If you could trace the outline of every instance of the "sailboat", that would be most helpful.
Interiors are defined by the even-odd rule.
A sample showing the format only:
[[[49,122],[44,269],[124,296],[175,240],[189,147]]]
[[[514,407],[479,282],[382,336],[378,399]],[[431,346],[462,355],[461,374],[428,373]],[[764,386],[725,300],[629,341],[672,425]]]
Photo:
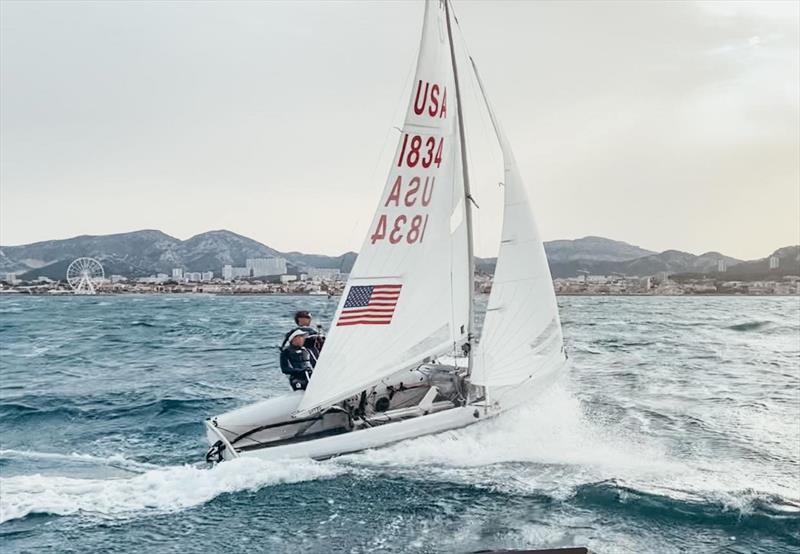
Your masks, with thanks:
[[[320,459],[383,446],[403,440],[465,427],[531,402],[565,372],[567,364],[558,309],[543,244],[536,227],[528,197],[508,141],[493,110],[471,57],[459,66],[453,37],[454,21],[450,0],[426,0],[421,40],[411,95],[392,164],[371,224],[338,305],[326,341],[305,391],[294,391],[206,419],[205,424],[210,447],[206,459],[214,462],[249,456],[272,459],[298,457]],[[495,272],[480,338],[475,326],[472,204],[459,74],[465,70],[474,75],[498,140],[504,166],[502,230]]]

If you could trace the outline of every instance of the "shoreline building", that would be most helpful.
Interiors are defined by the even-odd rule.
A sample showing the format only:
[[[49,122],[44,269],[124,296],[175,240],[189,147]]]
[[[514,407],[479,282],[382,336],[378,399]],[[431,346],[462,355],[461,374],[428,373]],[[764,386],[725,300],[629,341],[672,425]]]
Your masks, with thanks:
[[[246,267],[249,271],[251,277],[258,277],[279,275],[283,275],[287,273],[287,261],[285,258],[277,257],[271,257],[269,258],[255,258],[246,260]]]
[[[251,269],[244,267],[235,267],[229,264],[225,264],[222,269],[222,279],[226,281],[232,281],[238,279],[251,277]]]
[[[328,268],[318,268],[308,267],[308,277],[314,281],[327,280],[340,280],[342,275],[340,269]]]

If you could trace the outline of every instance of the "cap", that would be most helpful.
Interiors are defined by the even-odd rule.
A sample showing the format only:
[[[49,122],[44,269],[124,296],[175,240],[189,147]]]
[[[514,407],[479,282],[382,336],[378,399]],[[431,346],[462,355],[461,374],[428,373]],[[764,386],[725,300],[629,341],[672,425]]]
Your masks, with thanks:
[[[308,332],[302,329],[295,329],[289,336],[287,342],[291,342],[295,337],[300,336],[308,336]]]
[[[311,318],[312,316],[310,312],[305,310],[301,310],[296,312],[294,317],[295,321],[300,318]]]

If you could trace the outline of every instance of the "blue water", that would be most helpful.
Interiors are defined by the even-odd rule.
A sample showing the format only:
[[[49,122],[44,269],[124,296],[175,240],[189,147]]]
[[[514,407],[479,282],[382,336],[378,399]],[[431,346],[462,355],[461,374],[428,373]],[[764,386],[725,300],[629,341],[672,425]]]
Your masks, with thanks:
[[[480,549],[586,545],[598,552],[795,552],[800,550],[800,298],[636,298],[572,297],[559,299],[573,369],[562,383],[529,408],[465,429],[323,462],[304,460],[275,463],[241,459],[209,469],[201,462],[205,449],[201,422],[206,416],[289,390],[278,370],[274,346],[289,325],[292,311],[303,307],[329,318],[334,306],[324,298],[296,297],[137,296],[48,298],[0,297],[0,550],[10,552],[462,552]]]

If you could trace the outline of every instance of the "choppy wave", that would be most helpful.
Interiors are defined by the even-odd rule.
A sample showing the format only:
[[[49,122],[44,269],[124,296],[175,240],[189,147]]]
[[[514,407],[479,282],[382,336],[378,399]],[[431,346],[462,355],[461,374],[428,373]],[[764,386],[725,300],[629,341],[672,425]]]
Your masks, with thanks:
[[[725,492],[717,491],[701,493],[673,488],[641,489],[627,485],[620,480],[613,479],[594,483],[588,483],[577,488],[571,501],[586,508],[597,508],[605,511],[618,510],[629,515],[635,513],[642,518],[681,521],[697,525],[726,525],[775,532],[800,540],[800,504],[777,495],[746,489]]]
[[[389,447],[345,456],[323,463],[303,459],[290,464],[243,458],[208,469],[195,466],[160,467],[153,464],[133,461],[120,455],[104,457],[78,453],[64,454],[0,449],[0,458],[48,460],[106,465],[137,471],[140,475],[119,479],[80,479],[57,475],[22,475],[0,479],[3,491],[1,523],[35,514],[66,515],[82,514],[97,517],[137,517],[142,513],[176,511],[200,505],[224,493],[258,489],[275,484],[331,478],[347,474],[400,477],[423,482],[431,481],[498,491],[515,496],[535,495],[553,501],[608,510],[634,510],[642,516],[743,524],[788,533],[800,523],[800,501],[772,492],[738,488],[709,477],[713,472],[670,457],[660,444],[634,436],[619,437],[616,430],[592,419],[582,410],[580,401],[558,385],[531,407],[519,409],[464,429],[411,440]]]
[[[9,401],[0,405],[0,417],[7,423],[25,424],[32,420],[66,420],[75,421],[86,420],[130,418],[139,417],[144,415],[157,416],[188,414],[194,414],[200,409],[213,409],[216,405],[232,400],[231,396],[216,398],[212,400],[200,398],[169,398],[145,399],[138,395],[109,395],[105,397],[88,396],[71,398],[67,400],[56,397],[20,397],[13,401]],[[163,424],[168,427],[170,421]]]
[[[0,537],[15,550],[53,550],[65,538],[85,552],[148,550],[140,537],[171,538],[176,550],[228,547],[246,535],[275,551],[439,551],[586,544],[597,552],[677,552],[697,549],[694,539],[740,552],[787,552],[800,548],[800,495],[796,478],[800,445],[796,414],[799,304],[793,299],[561,299],[573,372],[566,384],[531,402],[529,407],[459,430],[318,463],[308,460],[274,463],[245,458],[210,468],[188,464],[203,458],[203,418],[287,390],[273,350],[296,309],[324,310],[324,300],[284,297],[214,298],[108,297],[109,306],[81,303],[81,326],[74,325],[75,303],[68,299],[15,298],[19,311],[5,314],[0,332],[3,344],[0,449]],[[109,527],[137,530],[130,533],[108,532]]]
[[[6,449],[0,449],[0,460],[48,460],[72,463],[81,463],[97,465],[105,465],[139,472],[159,468],[155,464],[133,461],[119,454],[108,456],[97,456],[89,454],[75,452],[68,454],[22,450]]]
[[[800,539],[800,498],[793,497],[791,487],[777,489],[754,474],[743,463],[736,474],[723,465],[698,464],[695,460],[676,458],[658,441],[633,433],[621,436],[618,429],[583,412],[579,401],[558,385],[535,406],[506,413],[496,419],[439,435],[419,438],[386,448],[342,457],[343,462],[413,479],[432,479],[501,491],[511,495],[544,495],[554,501],[605,509],[635,510],[644,517],[664,517],[679,520],[751,525],[755,528],[778,530]],[[754,488],[742,488],[741,482],[752,483]]]
[[[735,331],[743,331],[741,332],[752,331],[767,328],[775,324],[769,321],[749,321],[728,326],[725,328]]]
[[[145,321],[133,321],[129,324],[132,326],[147,327],[151,328],[160,327],[157,324]]]
[[[83,514],[102,518],[131,516],[139,514],[171,512],[203,504],[222,494],[258,489],[268,485],[331,478],[343,471],[335,465],[309,461],[291,464],[264,461],[252,458],[241,458],[211,468],[186,466],[151,469],[133,477],[118,479],[80,479],[69,477],[37,474],[0,478],[0,483],[3,493],[0,497],[0,523],[22,518],[34,514],[66,515]]]

